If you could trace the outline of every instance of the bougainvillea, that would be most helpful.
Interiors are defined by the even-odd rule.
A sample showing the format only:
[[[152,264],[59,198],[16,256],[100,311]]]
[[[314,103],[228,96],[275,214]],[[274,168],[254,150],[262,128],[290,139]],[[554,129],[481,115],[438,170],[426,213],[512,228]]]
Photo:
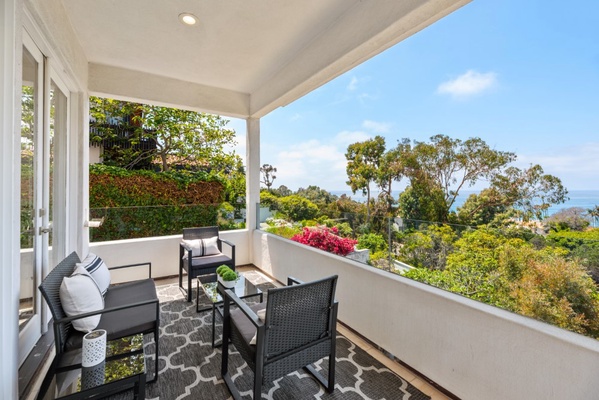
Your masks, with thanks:
[[[344,256],[352,252],[357,241],[349,238],[343,238],[338,235],[338,229],[335,227],[331,228],[323,227],[305,227],[302,232],[293,236],[291,240],[339,255]]]

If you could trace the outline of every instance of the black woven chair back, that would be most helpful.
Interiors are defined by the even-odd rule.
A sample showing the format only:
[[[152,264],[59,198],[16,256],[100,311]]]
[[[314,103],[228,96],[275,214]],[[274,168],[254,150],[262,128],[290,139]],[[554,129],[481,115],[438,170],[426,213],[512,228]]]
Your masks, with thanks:
[[[50,309],[54,320],[56,320],[67,317],[61,305],[60,296],[60,288],[63,278],[70,276],[73,272],[75,264],[81,262],[76,252],[73,252],[66,258],[59,263],[45,278],[39,288]],[[63,351],[66,340],[73,328],[71,323],[65,323],[58,326],[58,337],[55,338],[57,350]]]
[[[310,344],[326,337],[330,337],[334,299],[337,279],[336,275],[324,279],[307,283],[268,290],[266,342],[267,344],[266,353],[268,359],[276,356]]]
[[[208,227],[203,227],[183,228],[183,234],[182,238],[187,240],[202,239],[207,239],[213,237],[219,237],[219,228],[216,226],[212,226]],[[222,251],[221,243],[220,240],[217,241],[219,250]]]

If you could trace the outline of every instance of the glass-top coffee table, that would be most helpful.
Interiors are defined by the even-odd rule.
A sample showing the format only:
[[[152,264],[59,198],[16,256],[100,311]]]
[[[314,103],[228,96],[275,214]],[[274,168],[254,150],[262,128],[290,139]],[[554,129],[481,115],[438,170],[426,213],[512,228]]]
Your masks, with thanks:
[[[143,333],[110,341],[106,345],[106,360],[93,367],[81,367],[81,349],[66,352],[54,362],[43,383],[37,399],[41,400],[62,399],[85,399],[99,397],[133,388],[135,400],[145,400],[145,362],[143,346]]]
[[[233,288],[226,288],[216,281],[216,276],[214,277],[214,281],[200,282],[200,279],[197,279],[196,296],[196,312],[202,312],[212,310],[212,346],[215,347],[220,346],[221,343],[215,343],[215,321],[216,311],[218,310],[220,315],[222,315],[222,307],[224,303],[219,290],[232,290],[241,299],[248,299],[254,297],[259,296],[259,301],[263,302],[263,292],[251,282],[243,277],[244,276],[240,275]],[[207,296],[211,303],[211,305],[207,307],[201,307],[199,302],[200,290]]]

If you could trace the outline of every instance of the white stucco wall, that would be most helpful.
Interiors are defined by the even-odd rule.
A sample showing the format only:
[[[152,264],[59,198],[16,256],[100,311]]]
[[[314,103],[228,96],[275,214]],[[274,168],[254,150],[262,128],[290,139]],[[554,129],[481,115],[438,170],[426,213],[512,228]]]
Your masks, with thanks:
[[[339,302],[339,319],[361,334],[462,399],[486,400],[527,399],[594,399],[599,397],[599,380],[595,377],[599,366],[599,341],[573,333],[395,275],[260,231],[254,231],[252,241],[255,256],[253,263],[283,283],[289,275],[307,281],[334,274],[339,275],[337,295]]]
[[[152,278],[174,276],[178,275],[179,244],[181,240],[181,235],[170,236],[90,243],[90,251],[98,255],[110,266],[128,265],[143,262],[152,262]],[[235,230],[233,231],[220,231],[220,237],[235,244],[236,265],[249,264],[249,236],[247,230]],[[129,280],[143,278],[147,272],[143,269],[126,273],[114,272],[113,277],[113,283]],[[223,245],[223,251],[229,255],[229,246]],[[80,259],[87,255],[80,254]]]

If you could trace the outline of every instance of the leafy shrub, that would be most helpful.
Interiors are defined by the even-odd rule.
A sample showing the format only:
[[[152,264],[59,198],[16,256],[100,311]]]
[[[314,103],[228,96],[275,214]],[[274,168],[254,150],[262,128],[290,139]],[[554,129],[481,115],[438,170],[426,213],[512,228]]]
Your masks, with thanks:
[[[369,249],[372,255],[378,252],[386,252],[388,248],[387,242],[382,235],[371,233],[360,236],[358,239],[357,248],[362,249]]]
[[[90,165],[90,214],[92,218],[105,218],[102,226],[91,230],[91,241],[102,241],[179,234],[184,227],[216,225],[219,206],[222,201],[223,185],[220,178],[203,172],[173,171],[156,173],[151,171],[131,171],[121,168],[102,165]]]
[[[295,235],[301,232],[301,228],[299,227],[287,225],[281,225],[279,226],[270,226],[266,228],[266,232],[267,232],[283,237],[290,239],[291,238]]]
[[[238,274],[229,267],[226,265],[221,265],[216,269],[216,273],[225,281],[232,281],[237,279],[238,278]]]
[[[332,253],[344,256],[352,252],[357,241],[349,238],[343,238],[337,235],[338,231],[336,228],[331,228],[323,227],[313,228],[305,227],[302,232],[293,236],[291,240]]]
[[[278,203],[280,198],[270,192],[266,191],[261,191],[260,194],[260,205],[264,207],[268,206],[271,210],[276,210],[279,208]]]
[[[279,199],[278,203],[281,212],[294,221],[309,220],[315,218],[319,212],[318,207],[310,201],[302,197],[295,195],[291,195]]]

